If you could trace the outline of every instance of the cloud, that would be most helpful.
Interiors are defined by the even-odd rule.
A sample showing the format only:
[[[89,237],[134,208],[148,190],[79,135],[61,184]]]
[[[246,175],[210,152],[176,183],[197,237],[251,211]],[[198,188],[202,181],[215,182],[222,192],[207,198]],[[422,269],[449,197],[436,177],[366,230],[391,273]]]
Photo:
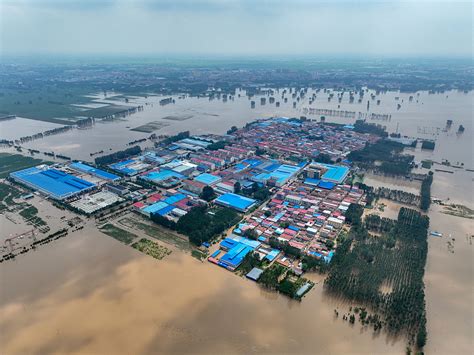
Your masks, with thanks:
[[[83,0],[22,0],[18,1],[0,0],[0,27],[1,51],[5,54],[25,53],[108,54],[164,54],[175,53],[245,55],[314,55],[331,54],[397,56],[409,55],[416,56],[471,56],[472,32],[471,4],[466,2],[453,3],[418,1],[337,1],[227,0],[107,0],[103,1]]]

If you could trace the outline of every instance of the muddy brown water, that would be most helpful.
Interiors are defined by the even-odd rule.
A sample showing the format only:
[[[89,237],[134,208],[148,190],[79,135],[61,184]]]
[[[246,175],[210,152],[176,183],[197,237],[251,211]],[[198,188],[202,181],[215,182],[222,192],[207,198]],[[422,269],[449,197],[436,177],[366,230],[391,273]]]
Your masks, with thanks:
[[[92,229],[88,229],[24,255],[13,262],[4,264],[0,267],[2,283],[0,310],[1,342],[4,353],[134,353],[242,353],[261,352],[282,353],[401,353],[404,348],[403,343],[387,340],[383,335],[374,337],[371,333],[334,318],[334,310],[339,304],[323,296],[320,283],[301,303],[262,289],[254,283],[206,262],[202,263],[186,254],[175,252],[161,261],[146,256]]]

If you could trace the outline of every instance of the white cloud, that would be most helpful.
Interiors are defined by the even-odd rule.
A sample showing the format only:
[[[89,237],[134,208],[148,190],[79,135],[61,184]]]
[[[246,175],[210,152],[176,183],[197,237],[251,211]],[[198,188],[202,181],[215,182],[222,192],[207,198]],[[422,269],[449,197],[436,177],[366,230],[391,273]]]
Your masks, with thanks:
[[[390,56],[419,55],[466,56],[472,53],[472,6],[471,2],[385,1],[371,1],[361,2],[339,1],[327,2],[323,1],[241,0],[172,0],[140,0],[136,1],[118,0],[95,1],[91,0],[21,0],[17,1],[0,0],[0,46],[3,54],[39,53],[156,54],[179,53],[245,55],[303,55],[345,54]]]

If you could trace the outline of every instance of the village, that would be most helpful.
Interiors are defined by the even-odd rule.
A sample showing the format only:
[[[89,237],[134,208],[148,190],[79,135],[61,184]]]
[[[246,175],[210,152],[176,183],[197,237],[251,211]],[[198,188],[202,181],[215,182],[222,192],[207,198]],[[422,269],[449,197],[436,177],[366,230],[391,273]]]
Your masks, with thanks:
[[[304,272],[331,262],[339,236],[345,229],[345,214],[351,204],[366,205],[364,192],[351,184],[351,163],[346,156],[353,150],[361,149],[368,143],[377,141],[377,137],[367,133],[356,133],[351,125],[335,125],[303,119],[272,118],[256,121],[240,129],[233,127],[223,136],[210,135],[192,136],[185,132],[167,138],[152,149],[138,152],[134,149],[99,158],[93,163],[77,161],[65,163],[43,164],[11,173],[8,181],[33,192],[22,196],[27,200],[41,195],[79,215],[102,222],[114,216],[129,213],[187,236],[203,259],[295,298],[300,300],[314,284],[303,277]],[[194,224],[198,212],[217,226],[214,230],[188,231],[180,226],[187,217],[189,222]],[[14,251],[4,247],[3,258],[8,259]],[[220,213],[226,215],[227,221],[219,220]]]

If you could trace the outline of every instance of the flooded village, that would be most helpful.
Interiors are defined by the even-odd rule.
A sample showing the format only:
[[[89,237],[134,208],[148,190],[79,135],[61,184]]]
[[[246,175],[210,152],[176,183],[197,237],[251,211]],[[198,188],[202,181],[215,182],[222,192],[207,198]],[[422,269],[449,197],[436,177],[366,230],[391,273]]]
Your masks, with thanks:
[[[417,1],[371,0],[361,1],[279,0],[0,0],[0,355],[51,354],[304,354],[464,355],[474,352],[474,330],[474,68],[472,58],[472,3],[468,1]]]
[[[367,112],[367,100],[351,100],[350,96],[316,91],[297,101],[252,106],[247,96],[237,91],[231,100],[187,97],[162,105],[160,96],[130,99],[127,103],[145,108],[127,117],[33,140],[14,142],[25,134],[11,130],[13,119],[0,123],[2,136],[15,143],[2,148],[2,152],[38,160],[8,171],[4,197],[15,203],[2,210],[2,282],[1,316],[2,341],[8,352],[54,351],[101,352],[111,350],[107,337],[121,338],[114,345],[116,352],[184,352],[195,346],[207,352],[313,352],[316,345],[323,352],[356,352],[405,353],[407,338],[374,331],[352,311],[358,304],[325,292],[325,265],[330,263],[352,223],[345,220],[351,203],[369,207],[364,213],[396,220],[401,206],[420,211],[422,179],[433,171],[427,257],[424,277],[426,302],[427,353],[447,353],[453,348],[440,337],[447,329],[456,329],[456,353],[469,352],[472,321],[463,309],[469,308],[469,280],[472,276],[472,217],[448,208],[452,203],[472,210],[472,172],[472,123],[469,119],[471,92],[414,95],[392,92],[366,94],[378,114],[364,117],[366,126],[354,127],[360,112]],[[404,147],[401,153],[413,156],[410,174],[395,175],[385,172],[378,165],[360,167],[350,154],[380,140],[377,134],[359,131],[373,124],[382,124],[396,142],[399,133],[411,142],[418,140],[419,144]],[[219,237],[200,240],[209,231],[194,220],[205,217]],[[198,237],[178,223],[182,217],[201,231]],[[424,140],[436,142],[433,150],[421,149]],[[152,130],[132,130],[155,121]],[[78,320],[90,325],[79,330],[73,327]],[[446,128],[446,116],[456,121],[451,129]],[[459,123],[467,128],[462,134],[456,133]],[[312,105],[320,106],[324,111],[304,109]],[[431,161],[432,169],[422,167],[422,161]],[[120,313],[125,305],[134,312]],[[226,222],[217,224],[216,214]],[[27,274],[28,282],[17,281]],[[212,213],[203,216],[200,208]],[[335,111],[355,112],[347,115]]]

